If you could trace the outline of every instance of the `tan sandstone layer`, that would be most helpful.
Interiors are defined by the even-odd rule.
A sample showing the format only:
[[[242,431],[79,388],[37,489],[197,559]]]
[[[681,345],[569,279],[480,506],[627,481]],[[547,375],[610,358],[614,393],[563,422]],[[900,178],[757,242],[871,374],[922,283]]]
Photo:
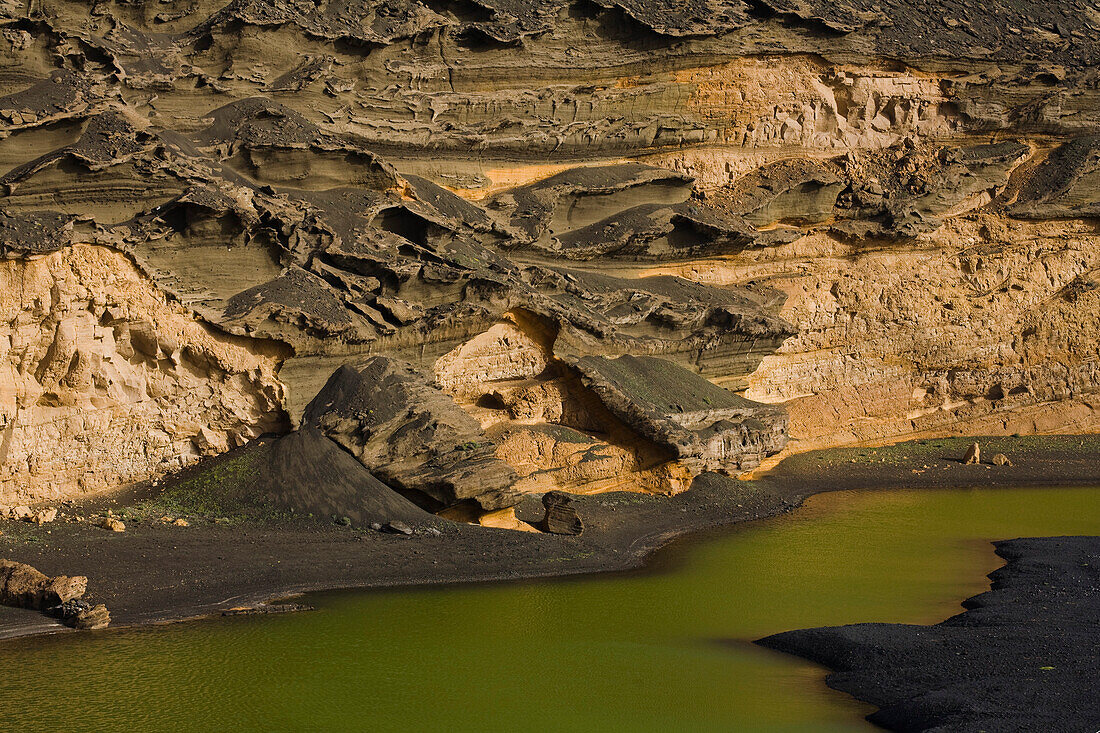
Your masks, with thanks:
[[[8,503],[61,498],[155,476],[242,444],[265,432],[286,429],[282,386],[275,375],[282,353],[276,345],[219,334],[163,295],[120,253],[94,245],[77,245],[34,259],[0,261],[0,319],[12,326],[0,343],[0,499]]]
[[[787,406],[791,419],[791,449],[801,450],[853,443],[938,435],[1093,432],[1100,428],[1100,290],[1100,233],[1092,222],[1019,222],[988,215],[969,215],[953,220],[914,243],[844,242],[819,231],[780,247],[749,251],[727,258],[659,269],[717,285],[763,279],[789,294],[781,314],[798,327],[798,335],[790,339],[752,375],[746,397]]]

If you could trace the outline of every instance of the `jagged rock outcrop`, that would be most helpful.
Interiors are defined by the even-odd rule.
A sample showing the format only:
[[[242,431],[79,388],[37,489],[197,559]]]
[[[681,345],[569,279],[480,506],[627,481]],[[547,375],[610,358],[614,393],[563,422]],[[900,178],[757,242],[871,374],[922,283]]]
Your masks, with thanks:
[[[336,371],[304,412],[302,428],[272,446],[273,476],[320,472],[305,491],[309,496],[335,494],[342,506],[356,503],[326,469],[293,467],[294,462],[341,447],[360,462],[377,488],[366,491],[363,500],[371,513],[390,491],[378,479],[420,505],[456,519],[509,508],[526,496],[628,490],[672,494],[687,489],[693,477],[707,470],[741,471],[782,449],[787,421],[781,408],[749,402],[667,360],[623,356],[613,360],[589,356],[572,366],[545,350],[511,322],[506,322],[438,361],[437,368],[445,377],[458,368],[471,379],[446,384],[445,393],[409,364],[384,357],[372,357],[360,371],[346,366]],[[286,495],[275,480],[253,481],[255,491],[268,496]],[[331,465],[342,466],[352,458],[333,454]],[[517,401],[508,402],[517,391],[529,395]]]
[[[675,492],[691,474],[668,445],[640,435],[565,368],[590,356],[653,355],[755,400],[785,405],[795,448],[950,432],[1004,433],[1096,430],[1100,383],[1096,147],[1100,12],[1076,0],[987,2],[979,18],[963,0],[817,2],[808,0],[538,0],[365,0],[307,5],[267,0],[192,5],[45,0],[0,7],[0,266],[10,279],[49,267],[61,284],[11,307],[9,378],[0,377],[0,496],[58,496],[143,479],[301,421],[306,406],[341,364],[361,371],[377,353],[407,361],[463,404],[506,455],[528,454],[518,474],[522,489],[608,490],[612,468],[647,490]],[[108,272],[148,289],[126,293],[104,324]],[[99,324],[72,332],[50,308],[57,297]],[[152,308],[186,321],[198,347],[163,319],[131,315]],[[63,272],[93,251],[103,266]],[[55,341],[60,361],[38,368]]]
[[[517,478],[510,466],[498,459],[478,423],[408,364],[383,357],[373,357],[359,372],[347,366],[337,370],[304,412],[303,421],[343,447],[381,480],[402,492],[434,502],[436,508],[444,508],[471,499],[486,509],[497,509],[515,502],[510,488]]]
[[[108,627],[111,621],[110,612],[104,604],[92,604],[83,600],[71,600],[47,610],[49,614],[54,616],[67,625],[77,629],[86,630],[102,629]]]
[[[106,204],[119,205],[117,186],[141,176],[148,192],[174,193],[169,201],[135,213],[123,206],[121,215],[29,211],[11,215],[13,238],[5,244],[13,257],[44,255],[65,263],[90,250],[117,259],[134,280],[150,280],[211,327],[192,326],[258,357],[251,371],[230,363],[215,363],[216,376],[245,392],[247,404],[217,387],[193,422],[171,427],[159,450],[144,445],[161,434],[131,415],[114,452],[141,454],[141,461],[119,472],[95,472],[95,457],[65,461],[66,469],[90,475],[82,486],[92,489],[147,477],[205,454],[221,452],[265,431],[285,429],[284,405],[296,419],[331,369],[343,362],[363,363],[363,350],[380,348],[427,365],[522,306],[549,331],[574,350],[649,351],[692,361],[744,378],[791,330],[773,314],[781,300],[767,288],[714,289],[663,276],[636,281],[511,262],[496,250],[514,231],[483,210],[424,180],[407,183],[354,136],[326,134],[300,115],[265,100],[249,99],[213,111],[211,125],[189,136],[150,129],[113,110],[94,117],[73,142],[7,173],[8,205],[24,208],[23,192],[53,185],[62,166],[73,166],[104,182],[105,192],[71,187],[53,193],[62,210],[83,210],[97,192]],[[169,382],[155,389],[161,403],[194,401],[204,392],[189,380],[208,364],[180,369],[172,350],[195,360],[193,345],[173,335],[160,345],[155,321],[121,325],[131,344],[119,346],[123,359],[147,359],[152,379],[167,370]],[[106,317],[100,304],[89,309],[95,319],[108,318],[113,328],[122,311],[141,308],[132,295],[104,282],[99,300],[116,306]],[[644,166],[634,166],[641,184],[675,174]],[[71,492],[77,477],[65,476],[57,492]],[[312,187],[273,188],[305,179]],[[338,180],[356,187],[326,188]],[[56,222],[54,229],[34,226],[43,221]],[[110,357],[112,343],[96,347]],[[136,271],[119,252],[138,263]]]
[[[787,442],[787,416],[781,408],[749,401],[669,362],[654,358],[625,355],[612,359],[590,355],[575,363],[585,385],[595,393],[609,410],[640,435],[673,451],[679,460],[696,475],[708,471],[736,472],[757,467],[763,459],[780,451]]]

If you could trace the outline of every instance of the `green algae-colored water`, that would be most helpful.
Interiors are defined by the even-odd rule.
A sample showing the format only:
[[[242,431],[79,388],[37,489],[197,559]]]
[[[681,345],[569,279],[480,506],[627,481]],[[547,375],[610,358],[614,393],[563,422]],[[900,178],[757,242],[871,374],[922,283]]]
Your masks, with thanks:
[[[873,729],[861,718],[871,709],[823,686],[824,670],[746,642],[786,629],[866,621],[932,623],[959,612],[961,599],[987,589],[986,574],[1000,565],[988,540],[1024,536],[1100,533],[1100,491],[1084,489],[841,492],[817,496],[795,513],[667,547],[649,572],[519,584],[321,594],[310,599],[318,611],[280,616],[223,618],[142,630],[65,635],[0,643],[0,730],[147,731],[522,731],[849,731]]]

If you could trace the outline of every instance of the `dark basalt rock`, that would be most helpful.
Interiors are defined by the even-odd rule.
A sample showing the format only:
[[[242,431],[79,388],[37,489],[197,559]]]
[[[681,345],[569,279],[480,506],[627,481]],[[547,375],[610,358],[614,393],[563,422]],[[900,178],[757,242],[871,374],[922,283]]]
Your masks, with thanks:
[[[1090,135],[1071,140],[1050,153],[1023,185],[1014,203],[1008,210],[1012,216],[1029,219],[1074,218],[1100,216],[1100,135]]]
[[[391,0],[359,0],[355,2],[304,7],[290,3],[237,0],[191,32],[197,36],[233,21],[262,27],[292,23],[311,35],[331,39],[355,40],[364,43],[382,45],[440,28],[449,28],[459,32],[476,32],[499,43],[510,43],[551,30],[558,15],[569,5],[568,0],[473,0],[457,18],[435,2],[395,2]],[[750,22],[747,6],[739,0],[691,0],[675,13],[661,3],[642,0],[597,0],[598,6],[623,12],[639,24],[657,33],[673,37],[711,35],[736,29]]]
[[[12,215],[0,210],[0,258],[7,259],[45,254],[58,250],[70,243],[73,227],[74,217],[56,212],[42,211]]]
[[[229,300],[223,313],[226,325],[238,327],[247,332],[293,339],[297,332],[316,334],[322,338],[335,337],[350,341],[366,341],[375,338],[376,329],[356,316],[320,276],[292,266],[276,279],[237,294]]]
[[[582,357],[575,364],[585,385],[595,393],[609,410],[640,435],[673,451],[679,460],[696,472],[711,471],[734,472],[756,467],[763,458],[779,452],[787,442],[787,415],[782,407],[752,402],[670,362],[656,358],[625,355],[614,359],[594,356]]]
[[[22,90],[0,97],[0,132],[36,127],[64,119],[84,116],[90,107],[103,92],[103,84],[92,76],[67,69],[58,69],[50,73],[49,77],[41,80]]]
[[[504,508],[519,498],[510,489],[518,477],[512,467],[495,457],[495,445],[488,440],[477,421],[408,364],[385,357],[374,357],[359,371],[346,366],[338,370],[305,410],[303,421],[343,447],[384,482],[403,492],[427,498],[426,503],[437,509],[472,499],[486,509]]]
[[[106,628],[110,624],[111,618],[107,607],[103,604],[93,605],[83,600],[70,600],[47,609],[45,613],[56,618],[66,625],[76,629],[91,630]]]
[[[542,504],[545,510],[545,516],[541,523],[541,527],[544,531],[555,534],[574,535],[581,535],[584,529],[584,525],[573,504],[573,497],[569,494],[559,491],[550,491],[542,496]]]
[[[498,228],[498,224],[485,210],[448,190],[422,177],[405,174],[404,179],[409,184],[418,200],[428,205],[439,215],[445,218],[450,225],[456,227],[467,226],[480,231],[490,231]]]
[[[1095,630],[1100,620],[1100,537],[1059,537],[996,542],[996,550],[1008,563],[991,575],[992,590],[965,601],[967,611],[934,626],[867,624],[787,632],[760,640],[758,644],[806,658],[836,670],[826,678],[829,685],[881,708],[868,719],[885,728],[900,731],[1092,731],[1100,722],[1100,711],[1094,683],[1100,676]]]
[[[1068,2],[1037,5],[1010,0],[996,0],[986,5],[980,17],[974,17],[963,0],[872,1],[824,2],[820,0],[765,0],[756,4],[733,0],[595,0],[596,7],[628,17],[636,28],[666,38],[711,37],[762,25],[776,16],[791,27],[830,37],[854,36],[881,55],[978,55],[1013,59],[1013,53],[1033,57],[1043,52],[1089,51],[1087,15]],[[415,0],[357,0],[351,2],[304,5],[276,0],[235,0],[208,19],[194,26],[187,35],[197,40],[232,23],[261,27],[292,25],[311,37],[381,46],[441,29],[457,34],[473,33],[497,43],[510,43],[552,31],[570,0],[472,0],[457,14],[444,4]],[[951,19],[932,34],[927,31],[931,19]]]
[[[16,191],[17,187],[48,168],[55,167],[71,162],[90,172],[101,170],[125,162],[141,153],[151,152],[156,142],[155,136],[139,129],[128,119],[116,112],[109,111],[90,117],[77,141],[70,145],[55,150],[14,169],[0,176],[0,184],[7,186],[9,195]]]

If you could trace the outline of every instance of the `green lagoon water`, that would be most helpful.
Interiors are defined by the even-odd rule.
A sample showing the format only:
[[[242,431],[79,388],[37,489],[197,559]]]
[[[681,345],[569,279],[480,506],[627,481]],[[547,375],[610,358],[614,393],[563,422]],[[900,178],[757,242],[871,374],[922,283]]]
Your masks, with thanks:
[[[788,515],[677,544],[660,552],[650,572],[518,584],[319,594],[309,599],[319,610],[282,616],[222,618],[141,630],[124,630],[17,640],[0,645],[0,730],[143,731],[853,731],[874,729],[861,718],[871,709],[825,687],[823,669],[750,645],[749,640],[792,628],[870,621],[932,623],[957,613],[961,599],[987,589],[986,574],[1001,564],[988,540],[1023,536],[1100,533],[1100,491],[1080,489],[837,493],[813,497],[803,509]]]

